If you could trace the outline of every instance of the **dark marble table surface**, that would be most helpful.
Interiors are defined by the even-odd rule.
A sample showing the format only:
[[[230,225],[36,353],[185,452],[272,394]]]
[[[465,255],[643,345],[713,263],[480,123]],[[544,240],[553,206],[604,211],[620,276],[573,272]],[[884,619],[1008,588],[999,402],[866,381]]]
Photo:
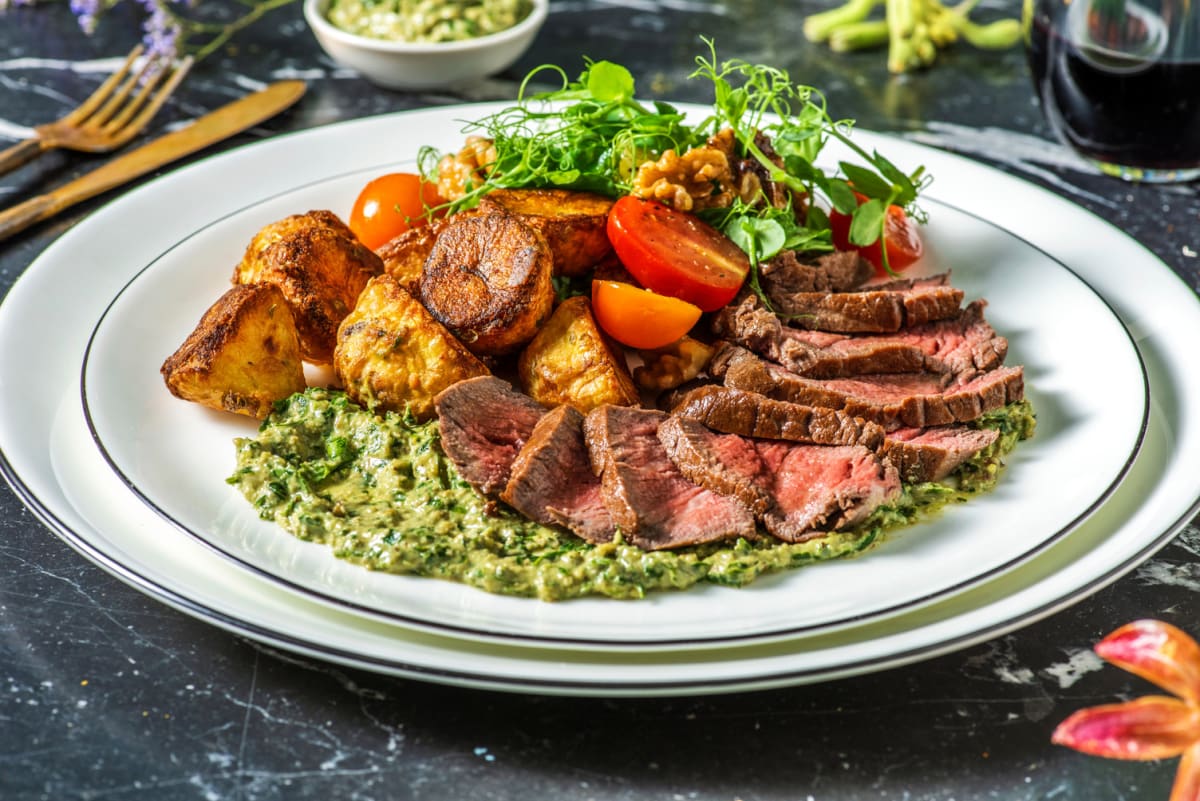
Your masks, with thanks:
[[[275,651],[181,614],[117,581],[50,533],[6,486],[0,491],[0,799],[146,799],[663,799],[667,801],[1069,799],[1166,799],[1175,762],[1118,762],[1089,757],[1049,744],[1052,727],[1076,708],[1144,694],[1150,686],[1094,657],[1090,644],[1125,621],[1152,616],[1195,630],[1200,610],[1200,532],[1193,523],[1150,561],[1065,611],[984,644],[900,669],[793,689],[674,699],[572,699],[468,690],[360,672]],[[329,61],[316,47],[295,3],[273,13],[196,68],[154,128],[180,123],[272,79],[306,79],[309,93],[295,109],[210,151],[331,122],[397,110],[513,96],[516,79],[543,61],[575,66],[581,53],[630,65],[647,95],[702,101],[684,82],[701,35],[716,34],[723,54],[786,67],[799,79],[824,88],[837,115],[979,159],[1059,193],[1113,222],[1148,246],[1194,288],[1200,285],[1200,204],[1195,187],[1132,186],[1095,174],[1051,139],[1034,102],[1022,53],[954,51],[931,73],[892,80],[879,53],[836,56],[801,39],[801,19],[817,2],[574,0],[556,3],[533,51],[507,73],[461,92],[416,94],[382,91]],[[82,99],[138,36],[132,2],[118,8],[91,39],[78,32],[64,2],[0,13],[0,138],[15,139]],[[105,201],[99,198],[0,245],[0,295],[59,235]],[[0,180],[0,204],[6,205],[95,167],[97,158],[57,153]],[[1014,2],[989,11],[1012,14]]]

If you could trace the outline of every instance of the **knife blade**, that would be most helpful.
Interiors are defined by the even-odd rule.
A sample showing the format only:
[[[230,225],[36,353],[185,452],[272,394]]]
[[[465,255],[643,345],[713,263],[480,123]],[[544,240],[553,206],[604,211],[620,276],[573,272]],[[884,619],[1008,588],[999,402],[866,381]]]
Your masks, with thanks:
[[[264,89],[229,103],[197,119],[185,127],[166,134],[134,150],[115,158],[87,174],[49,192],[29,199],[0,213],[0,241],[75,204],[107,191],[169,163],[243,131],[274,116],[296,102],[306,92],[304,81],[289,80],[275,83]]]

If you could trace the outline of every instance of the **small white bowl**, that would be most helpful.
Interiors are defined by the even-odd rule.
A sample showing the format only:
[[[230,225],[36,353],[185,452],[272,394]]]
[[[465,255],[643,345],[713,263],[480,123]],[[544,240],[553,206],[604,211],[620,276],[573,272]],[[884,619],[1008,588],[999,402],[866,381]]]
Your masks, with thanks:
[[[359,72],[369,80],[384,88],[410,90],[442,88],[475,80],[497,73],[512,65],[528,48],[548,15],[548,0],[532,0],[531,14],[511,28],[478,38],[442,43],[410,43],[379,40],[347,32],[334,26],[326,15],[331,0],[304,0],[304,15],[320,46],[336,62]]]

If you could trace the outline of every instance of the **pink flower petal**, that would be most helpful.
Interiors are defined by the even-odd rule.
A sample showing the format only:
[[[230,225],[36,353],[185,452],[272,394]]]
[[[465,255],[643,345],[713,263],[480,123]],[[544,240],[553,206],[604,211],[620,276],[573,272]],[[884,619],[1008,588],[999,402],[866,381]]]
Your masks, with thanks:
[[[1152,760],[1180,755],[1200,740],[1200,711],[1177,699],[1163,696],[1148,696],[1125,703],[1106,705],[1079,710],[1059,724],[1052,736],[1052,742],[1089,754],[1117,759]]]
[[[1200,704],[1200,645],[1185,632],[1169,624],[1152,620],[1142,620],[1125,625],[1110,634],[1095,646],[1096,653],[1108,661],[1162,687],[1193,704]]]

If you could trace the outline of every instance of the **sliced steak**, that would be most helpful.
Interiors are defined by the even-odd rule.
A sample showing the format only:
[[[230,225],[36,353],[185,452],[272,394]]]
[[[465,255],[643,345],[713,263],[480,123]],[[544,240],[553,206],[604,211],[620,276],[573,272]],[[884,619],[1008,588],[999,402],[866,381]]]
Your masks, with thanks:
[[[546,409],[525,395],[516,391],[510,384],[493,376],[481,376],[456,383],[439,393],[434,399],[443,450],[466,481],[482,494],[488,495],[500,492],[507,485],[513,463]]]
[[[585,540],[596,544],[612,541],[615,527],[601,496],[601,482],[593,472],[582,430],[584,416],[571,406],[563,405],[545,414],[539,421],[512,466],[511,475],[500,498],[531,519],[542,524],[563,526]]]
[[[905,279],[865,287],[856,291],[828,293],[824,292],[796,293],[772,298],[777,312],[789,318],[796,326],[816,330],[844,333],[884,333],[897,331],[902,328],[957,316],[965,293],[948,285],[948,273],[930,278]]]
[[[901,491],[897,470],[862,445],[824,446],[755,439],[715,432],[697,421],[673,416],[659,426],[658,435],[672,461],[687,478],[711,490],[733,498],[750,508],[776,538],[795,543],[855,524]]]
[[[911,483],[941,480],[978,453],[995,442],[999,435],[995,429],[977,429],[962,425],[951,425],[923,429],[905,428],[889,433],[883,445],[881,454],[897,468],[903,481]]]
[[[714,317],[713,328],[716,334],[780,364],[795,373],[813,378],[837,378],[871,373],[934,372],[952,376],[954,381],[962,381],[1002,364],[1007,353],[1008,341],[997,334],[984,317],[985,300],[973,301],[953,317],[903,329],[895,333],[850,335],[801,329],[787,325],[751,297],[725,308]]]
[[[725,385],[800,404],[840,409],[851,415],[874,421],[890,431],[905,427],[919,428],[971,421],[985,413],[1023,399],[1023,369],[1019,367],[1001,367],[984,373],[965,383],[947,387],[940,375],[926,373],[865,375],[855,378],[819,380],[799,376],[740,347],[726,344],[720,347],[709,366],[710,373],[722,379]]]
[[[798,293],[829,292],[842,292],[858,288],[873,276],[875,269],[855,251],[839,251],[817,255],[784,251],[761,265],[759,279],[764,291],[773,301],[777,296],[783,298]]]
[[[584,433],[594,470],[600,475],[603,500],[614,522],[628,541],[646,550],[660,550],[737,537],[753,538],[757,535],[753,514],[735,499],[705,489],[685,478],[668,456],[657,435],[657,429],[668,416],[661,411],[603,405],[589,413],[584,422]]]
[[[849,415],[839,410],[809,406],[771,399],[759,394],[719,385],[708,385],[691,390],[671,408],[672,415],[695,420],[716,431],[763,439],[777,439],[803,443],[826,445],[861,445],[876,451],[884,442],[884,431],[879,425]]]

